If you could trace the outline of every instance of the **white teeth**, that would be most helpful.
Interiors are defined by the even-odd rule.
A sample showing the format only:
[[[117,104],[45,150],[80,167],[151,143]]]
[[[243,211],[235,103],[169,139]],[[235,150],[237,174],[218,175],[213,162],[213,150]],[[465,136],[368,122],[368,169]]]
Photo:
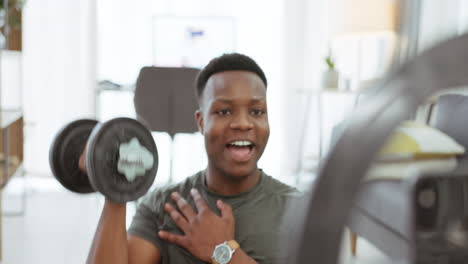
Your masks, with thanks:
[[[230,143],[230,145],[237,146],[248,146],[252,145],[252,143],[248,141],[234,141]]]

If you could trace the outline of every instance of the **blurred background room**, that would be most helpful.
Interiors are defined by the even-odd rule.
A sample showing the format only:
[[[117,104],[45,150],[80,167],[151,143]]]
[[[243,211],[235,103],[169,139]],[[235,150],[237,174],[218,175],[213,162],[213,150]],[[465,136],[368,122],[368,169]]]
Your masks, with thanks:
[[[84,263],[88,252],[104,201],[100,194],[79,195],[65,190],[52,175],[49,163],[49,149],[56,132],[67,123],[80,118],[89,118],[103,121],[122,116],[136,118],[134,96],[141,68],[148,67],[202,68],[213,58],[224,53],[238,52],[252,57],[264,70],[268,80],[268,111],[271,133],[268,145],[260,161],[260,167],[276,178],[301,190],[308,190],[317,175],[320,162],[329,150],[336,125],[353,113],[353,109],[364,100],[368,88],[377,82],[395,66],[438,42],[463,33],[468,29],[468,2],[463,0],[435,1],[359,0],[140,0],[0,0],[0,82],[1,130],[0,134],[1,184],[1,212],[0,263],[14,264],[37,263]],[[207,166],[202,134],[170,128],[153,131],[159,154],[160,163],[153,188],[180,181]],[[351,256],[348,239],[343,239],[341,263],[392,263],[386,254],[365,239],[361,239],[357,256]],[[399,11],[402,4],[413,5],[412,25],[417,25],[417,30],[401,32],[403,20]],[[130,206],[127,212],[128,224],[135,211],[135,206]],[[187,97],[195,96],[194,88],[190,87]],[[166,112],[154,104],[154,111]]]

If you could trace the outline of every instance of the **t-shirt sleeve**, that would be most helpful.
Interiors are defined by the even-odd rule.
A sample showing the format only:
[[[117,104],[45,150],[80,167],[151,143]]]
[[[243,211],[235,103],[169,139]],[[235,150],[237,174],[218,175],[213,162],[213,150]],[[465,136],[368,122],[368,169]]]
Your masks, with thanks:
[[[165,229],[164,226],[164,213],[162,210],[162,204],[164,204],[164,194],[157,192],[159,193],[153,193],[149,196],[144,198],[139,204],[136,211],[131,224],[128,230],[128,234],[140,237],[150,242],[154,245],[160,250],[161,254],[163,254],[166,245],[165,241],[159,238],[158,234],[159,230]]]
[[[141,203],[138,208],[133,218],[132,222],[128,231],[129,234],[140,237],[150,242],[154,245],[161,251],[163,248],[163,241],[159,238],[158,233],[159,230],[157,221],[156,214],[147,207]]]

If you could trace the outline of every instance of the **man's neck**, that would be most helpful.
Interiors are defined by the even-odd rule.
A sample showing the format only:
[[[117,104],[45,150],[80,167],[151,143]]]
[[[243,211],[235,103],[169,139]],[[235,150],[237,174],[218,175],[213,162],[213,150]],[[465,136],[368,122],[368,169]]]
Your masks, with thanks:
[[[256,186],[260,179],[261,175],[261,172],[258,168],[251,173],[242,177],[237,177],[228,175],[214,168],[208,167],[206,173],[206,182],[208,189],[216,193],[223,195],[235,195],[240,193],[245,192]]]

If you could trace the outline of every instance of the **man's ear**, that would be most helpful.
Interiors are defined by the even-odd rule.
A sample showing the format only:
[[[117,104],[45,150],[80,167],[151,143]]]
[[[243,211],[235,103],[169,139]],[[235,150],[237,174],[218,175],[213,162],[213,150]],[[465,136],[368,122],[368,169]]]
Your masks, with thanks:
[[[202,114],[201,110],[196,110],[195,113],[195,120],[197,124],[199,130],[202,135],[204,133],[203,122],[203,112]]]

